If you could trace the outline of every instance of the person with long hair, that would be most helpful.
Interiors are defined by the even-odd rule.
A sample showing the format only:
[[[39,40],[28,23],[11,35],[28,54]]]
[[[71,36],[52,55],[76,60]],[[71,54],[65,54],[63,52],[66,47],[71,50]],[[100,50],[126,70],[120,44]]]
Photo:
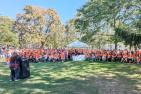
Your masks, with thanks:
[[[10,62],[9,66],[11,71],[10,75],[10,79],[12,79],[9,81],[18,81],[19,73],[20,69],[18,59],[17,61],[18,57],[18,54],[14,52],[11,57],[10,60]]]

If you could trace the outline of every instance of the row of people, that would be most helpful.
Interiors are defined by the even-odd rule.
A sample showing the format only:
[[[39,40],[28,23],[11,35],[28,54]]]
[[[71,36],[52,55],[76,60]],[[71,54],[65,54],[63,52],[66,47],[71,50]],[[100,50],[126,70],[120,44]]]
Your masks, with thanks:
[[[72,56],[76,55],[80,55],[84,54],[87,59],[93,59],[95,62],[95,60],[102,61],[112,61],[117,62],[134,63],[140,63],[141,61],[141,51],[137,51],[121,50],[98,50],[82,49],[68,49],[70,50],[62,49],[19,49],[21,50],[17,50],[17,52],[22,58],[26,58],[32,61],[33,62],[43,61],[47,62],[47,61],[51,62],[62,61],[70,60],[72,57]],[[9,55],[5,55],[8,57],[6,59],[8,63],[10,55],[10,52],[11,53],[13,52],[11,51],[9,52],[7,52]]]
[[[141,64],[141,51],[137,50],[139,51],[120,50],[95,50],[79,49],[71,49],[73,50],[69,50],[68,53],[69,57],[71,57],[73,55],[78,55],[82,54],[86,56],[86,59],[90,59],[88,60],[92,59],[94,61],[105,61],[112,62],[110,61],[117,62],[132,63],[137,63]]]
[[[111,62],[111,61],[115,62],[130,63],[136,63],[141,64],[141,55],[140,51],[133,51],[123,50],[125,51],[121,50],[116,50],[106,51],[100,50],[102,51],[94,51],[92,54],[92,58],[95,62],[95,60],[103,61],[107,61]]]
[[[67,51],[63,49],[46,49],[48,50],[44,49],[35,49],[37,50],[33,49],[25,49],[27,50],[23,49],[25,50],[21,50],[20,49],[19,54],[21,57],[29,59],[31,62],[54,62],[61,61],[65,61],[67,57]]]

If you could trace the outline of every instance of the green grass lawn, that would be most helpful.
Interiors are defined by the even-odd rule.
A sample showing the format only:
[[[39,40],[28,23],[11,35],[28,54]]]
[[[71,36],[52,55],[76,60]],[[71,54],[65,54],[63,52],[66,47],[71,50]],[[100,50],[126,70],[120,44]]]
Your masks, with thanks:
[[[30,65],[31,71],[31,76],[29,79],[21,80],[17,82],[10,82],[9,79],[9,71],[8,67],[4,64],[0,62],[0,94],[141,94],[141,76],[138,74],[141,68],[141,66],[139,65],[128,64],[112,63],[98,63],[88,62],[84,61],[86,62],[74,62],[54,63],[44,63],[32,64]]]

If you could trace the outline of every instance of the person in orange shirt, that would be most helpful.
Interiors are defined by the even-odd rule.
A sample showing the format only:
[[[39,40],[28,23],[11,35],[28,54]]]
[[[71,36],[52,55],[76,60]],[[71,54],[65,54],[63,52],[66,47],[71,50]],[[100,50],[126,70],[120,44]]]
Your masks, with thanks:
[[[52,55],[52,61],[55,62],[56,62],[57,57],[55,51]]]
[[[136,62],[137,64],[141,64],[141,56],[136,56]]]
[[[111,62],[112,57],[111,52],[108,52],[108,57],[107,55],[108,62]]]
[[[92,60],[92,61],[96,61],[96,54],[93,52],[91,56]]]
[[[123,57],[122,62],[125,63],[129,63],[126,61],[128,61],[127,57],[128,59],[128,53],[123,53]]]
[[[133,57],[134,57],[133,51],[132,53],[131,51],[128,55],[128,63],[133,63],[134,61]]]
[[[39,52],[35,53],[35,56],[37,63],[39,59],[39,53],[37,53]]]
[[[58,54],[56,53],[54,53],[53,58],[54,62],[57,62],[58,58]]]
[[[48,61],[51,62],[51,53],[49,53],[48,56]]]
[[[102,56],[102,60],[105,61],[106,61],[106,55],[107,57],[106,52],[103,52]]]
[[[117,60],[117,54],[116,50],[113,50],[112,55],[112,61],[116,62]]]
[[[7,50],[5,54],[6,54],[5,59],[7,65],[9,65],[10,61],[11,55],[12,54],[10,50]]]
[[[9,65],[10,61],[10,57],[6,57],[6,64]]]
[[[121,62],[123,55],[122,57],[122,52],[119,52],[117,55],[117,61],[120,62]]]
[[[61,61],[64,62],[65,60],[65,53],[63,51],[61,54]]]

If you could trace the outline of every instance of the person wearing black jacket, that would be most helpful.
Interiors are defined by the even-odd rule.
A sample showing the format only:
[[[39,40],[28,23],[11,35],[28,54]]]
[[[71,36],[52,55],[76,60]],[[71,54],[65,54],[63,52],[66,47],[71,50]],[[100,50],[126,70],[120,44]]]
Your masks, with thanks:
[[[20,65],[19,67],[20,63],[18,59],[18,54],[15,52],[14,52],[11,57],[10,59],[10,63],[9,66],[11,71],[10,76],[11,81],[18,81],[20,69]]]

